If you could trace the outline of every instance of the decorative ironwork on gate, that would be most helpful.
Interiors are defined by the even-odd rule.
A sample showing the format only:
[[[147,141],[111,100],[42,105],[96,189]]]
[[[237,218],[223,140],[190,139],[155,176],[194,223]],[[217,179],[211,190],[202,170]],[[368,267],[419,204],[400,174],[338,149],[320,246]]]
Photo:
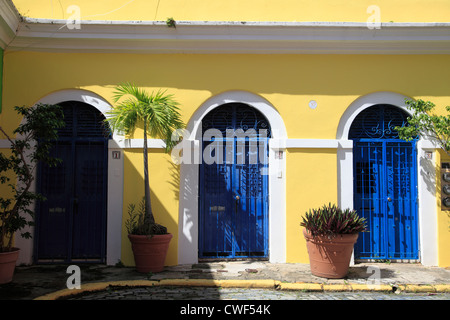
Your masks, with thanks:
[[[230,103],[217,108],[211,111],[202,121],[203,134],[210,129],[214,129],[218,130],[222,133],[223,137],[227,137],[227,130],[233,130],[241,129],[249,134],[249,137],[261,137],[259,136],[270,138],[271,136],[270,126],[266,118],[257,110],[249,106],[242,104]],[[253,129],[254,131],[249,131],[249,129]]]
[[[259,111],[244,104],[234,103],[221,106],[209,113],[202,121],[203,133],[211,129],[219,130],[223,137],[215,136],[203,142],[203,154],[222,153],[222,161],[200,164],[200,170],[199,192],[200,198],[199,239],[199,258],[268,258],[268,175],[263,173],[268,167],[268,139],[271,133],[269,123]],[[239,131],[242,134],[233,134]]]
[[[403,127],[407,122],[407,114],[397,107],[390,105],[377,105],[368,108],[359,114],[354,121],[349,132],[349,136],[352,139],[361,139],[365,138],[370,139],[398,139],[398,133],[395,129],[396,126]]]
[[[106,210],[107,188],[107,157],[108,139],[112,136],[109,127],[104,121],[103,115],[92,106],[77,101],[68,101],[60,104],[64,111],[64,118],[66,126],[58,131],[59,137],[51,151],[53,155],[63,160],[60,164],[54,167],[50,167],[44,164],[40,164],[38,172],[38,189],[48,200],[39,203],[37,207],[36,224],[35,249],[34,257],[37,263],[53,262],[104,262],[106,255]]]
[[[418,259],[419,252],[418,245],[417,196],[417,177],[416,140],[408,142],[399,139],[398,134],[394,127],[406,125],[407,114],[400,109],[390,105],[377,105],[367,109],[356,117],[350,129],[349,138],[354,140],[353,154],[354,174],[354,208],[367,220],[369,232],[361,234],[355,247],[355,257],[363,259]]]

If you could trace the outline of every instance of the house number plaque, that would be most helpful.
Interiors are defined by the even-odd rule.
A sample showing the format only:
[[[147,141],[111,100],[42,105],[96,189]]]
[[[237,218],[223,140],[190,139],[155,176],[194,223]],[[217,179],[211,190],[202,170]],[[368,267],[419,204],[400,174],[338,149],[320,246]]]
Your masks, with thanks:
[[[112,158],[115,159],[120,159],[120,151],[112,151]]]

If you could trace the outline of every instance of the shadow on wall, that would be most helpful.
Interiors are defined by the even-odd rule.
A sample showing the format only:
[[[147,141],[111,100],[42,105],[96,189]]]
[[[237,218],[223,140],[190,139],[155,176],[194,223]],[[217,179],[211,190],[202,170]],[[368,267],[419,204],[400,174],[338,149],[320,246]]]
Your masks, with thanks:
[[[448,94],[442,66],[448,64],[448,57],[440,56],[427,57],[423,56],[370,55],[285,55],[281,60],[275,55],[231,55],[227,54],[201,55],[152,55],[151,60],[147,54],[125,55],[119,53],[105,54],[74,54],[48,53],[39,56],[39,63],[36,63],[35,53],[10,53],[5,64],[5,75],[18,74],[23,71],[27,74],[52,75],[51,82],[44,77],[41,86],[49,85],[56,78],[62,87],[68,88],[90,86],[112,86],[133,79],[136,84],[140,86],[175,88],[179,89],[208,91],[214,94],[229,88],[247,90],[267,94],[276,93],[295,94],[363,95],[369,90],[394,90],[400,92],[409,92],[412,84],[404,79],[414,79],[415,95],[444,96]],[[34,78],[26,79],[17,77],[11,79],[10,86],[39,90],[43,87],[26,81],[36,82]],[[426,70],[419,70],[410,66],[426,66]],[[210,75],[217,75],[213,82]],[[149,74],[158,75],[157,77],[148,77]],[[93,75],[92,70],[101,70]]]
[[[435,164],[433,160],[425,158],[424,156],[420,156],[419,161],[419,165],[420,171],[419,173],[425,183],[426,188],[428,192],[434,195],[437,191],[439,194],[441,190],[441,186],[437,185],[436,172]]]
[[[187,214],[188,221],[180,221],[177,223],[180,202],[191,200],[194,192],[183,186],[180,190],[180,167],[172,161],[169,154],[165,154],[164,149],[149,149],[149,173],[152,207],[156,222],[166,226],[169,232],[173,234],[165,264],[167,266],[172,266],[177,265],[178,253],[180,240],[178,232],[179,224],[194,226],[194,215]],[[141,200],[144,193],[143,158],[141,149],[126,149],[124,152],[124,175],[125,179],[124,184],[124,224],[128,216],[127,208],[130,203],[137,203]],[[211,269],[211,265],[207,263],[200,263],[195,265],[177,266],[176,268],[179,272],[184,273],[188,278],[214,279],[214,273]],[[135,264],[130,242],[125,228],[123,225],[122,238],[122,261],[127,267]],[[210,291],[207,295],[216,299],[220,299],[220,292],[218,288],[213,287],[208,289]],[[151,279],[156,279],[161,276],[164,277],[164,271],[160,274],[152,274],[146,275]],[[188,170],[188,173],[183,175],[183,179],[191,179],[194,172]],[[197,294],[202,298],[203,292],[192,291],[192,299]],[[135,271],[131,272],[137,276],[143,276]],[[190,232],[191,228],[187,228],[188,232]],[[198,165],[190,165],[193,167]]]
[[[152,209],[156,222],[166,227],[169,233],[173,235],[166,260],[166,265],[175,265],[177,261],[178,226],[177,224],[178,208],[178,191],[176,193],[177,169],[167,164],[167,157],[171,155],[166,155],[163,149],[149,149],[149,173],[151,200]],[[132,203],[137,205],[141,201],[144,194],[143,155],[141,149],[124,149],[124,197],[123,212],[122,235],[122,252],[121,256],[122,262],[126,265],[134,265],[134,258],[131,248],[131,244],[128,238],[125,223],[128,218],[128,206]]]
[[[167,160],[167,167],[169,168],[170,176],[171,180],[168,180],[168,184],[171,185],[174,196],[174,200],[179,201],[180,189],[180,166],[176,164],[171,160]]]

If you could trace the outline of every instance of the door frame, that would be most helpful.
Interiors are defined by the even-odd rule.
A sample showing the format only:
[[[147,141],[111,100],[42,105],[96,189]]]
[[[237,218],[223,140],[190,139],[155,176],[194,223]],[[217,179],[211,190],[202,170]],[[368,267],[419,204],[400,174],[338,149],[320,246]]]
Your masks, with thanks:
[[[112,138],[108,142],[108,171],[107,203],[106,246],[106,265],[113,265],[120,261],[121,255],[121,235],[122,219],[123,195],[123,172],[124,164],[123,160],[122,143],[124,137],[114,132]],[[106,100],[94,92],[78,89],[69,89],[54,92],[38,100],[34,105],[43,104],[57,104],[66,101],[76,101],[86,103],[94,107],[104,115],[109,111],[112,107]],[[22,238],[20,235],[16,235],[15,240],[16,244],[22,249],[17,264],[33,264],[34,238],[28,239]],[[36,192],[36,171],[34,182],[30,189],[31,192]],[[34,227],[27,227],[25,231],[29,231],[33,237],[34,234]],[[113,156],[113,152],[119,152],[119,158]]]
[[[358,242],[355,246],[355,254],[360,260],[383,259],[402,261],[417,261],[420,254],[418,243],[419,228],[417,206],[417,163],[416,154],[417,152],[415,140],[409,142],[397,139],[390,139],[378,138],[372,139],[365,138],[354,140],[355,144],[364,145],[360,147],[355,147],[355,152],[360,153],[371,143],[378,145],[381,156],[378,163],[368,162],[362,162],[376,166],[376,180],[379,184],[377,189],[382,193],[377,195],[371,194],[369,198],[375,202],[375,198],[378,198],[380,207],[378,211],[374,211],[382,214],[381,225],[381,231],[375,232],[370,231],[358,237]],[[415,242],[410,244],[417,249],[412,254],[418,254],[413,257],[408,258],[388,257],[391,252],[388,248],[388,244],[397,239],[405,239],[400,237],[399,230],[394,229],[395,236],[389,237],[392,229],[389,223],[389,212],[387,199],[389,195],[388,184],[388,166],[387,164],[388,144],[397,144],[401,143],[404,147],[411,148],[411,155],[410,170],[408,174],[410,181],[410,189],[409,212],[403,212],[404,216],[413,215],[415,226],[413,227],[414,231],[413,240]],[[375,252],[370,253],[373,257],[364,257],[357,249],[364,244],[368,244],[364,241],[372,241],[377,233],[384,236],[378,238],[380,246],[384,248],[384,256],[377,257],[373,256]],[[354,188],[357,187],[356,173],[357,169],[354,170]],[[370,149],[377,149],[377,146],[371,146]],[[354,199],[355,204],[357,196],[355,192]],[[400,252],[400,255],[404,255],[408,252]],[[369,218],[374,217],[369,213]],[[391,216],[396,216],[392,212]],[[368,165],[367,169],[370,170]],[[398,196],[393,194],[392,196]]]
[[[210,217],[205,208],[205,200],[207,204],[209,198],[203,193],[199,194],[199,259],[260,259],[264,260],[268,259],[268,243],[269,239],[268,234],[268,211],[269,199],[268,181],[267,176],[260,173],[258,181],[261,183],[261,190],[262,194],[260,202],[263,211],[258,216],[255,212],[255,219],[262,216],[262,231],[263,251],[255,251],[263,254],[261,255],[248,256],[246,255],[236,255],[236,245],[241,243],[238,239],[242,240],[242,234],[237,235],[239,230],[237,218],[242,217],[245,221],[247,216],[237,214],[243,207],[237,204],[244,200],[256,201],[257,197],[256,195],[248,197],[240,192],[243,191],[235,189],[239,180],[238,176],[240,165],[247,165],[245,170],[250,170],[251,163],[249,154],[244,156],[244,162],[237,164],[234,160],[238,159],[237,147],[241,146],[250,153],[250,140],[253,141],[258,149],[257,153],[258,165],[261,160],[259,153],[262,142],[264,144],[263,153],[269,155],[269,150],[268,145],[269,137],[259,137],[259,133],[257,138],[245,136],[243,137],[218,137],[214,136],[214,142],[210,138],[202,141],[202,153],[203,155],[208,145],[212,144],[214,149],[218,147],[222,148],[223,153],[221,158],[225,163],[199,164],[199,181],[198,188],[204,191],[205,175],[205,171],[209,171],[206,166],[212,165],[212,178],[218,178],[222,174],[214,173],[219,165],[225,166],[223,168],[230,171],[228,177],[231,184],[231,190],[223,190],[216,202],[223,206],[222,213],[215,213],[219,216],[223,216],[219,223],[229,224],[231,234],[230,241],[230,250],[226,250],[231,254],[223,255],[219,255],[217,251],[210,251],[211,253],[216,252],[217,255],[205,256],[205,251],[201,251],[205,242],[203,242],[207,237],[205,233],[205,222]],[[240,103],[238,104],[225,104],[218,107],[219,108],[231,106],[234,110],[226,116],[231,115],[231,123],[239,123],[245,118],[239,118],[235,117],[238,112],[238,105],[251,109],[256,115],[258,121],[263,120],[268,124],[268,120],[256,109],[244,104]],[[253,225],[247,221],[246,227],[250,230],[256,233],[257,229],[257,224]],[[228,163],[227,156],[233,155],[233,163]],[[268,161],[262,164],[267,171],[269,168]],[[236,126],[232,130],[245,130],[240,127]],[[251,189],[251,186],[247,182],[245,190]],[[228,153],[231,141],[233,151]],[[236,200],[235,197],[240,195],[240,200]],[[206,132],[203,128],[201,132]],[[271,131],[269,126],[268,130]]]
[[[107,164],[108,142],[111,138],[111,134],[107,137],[103,136],[76,137],[73,134],[69,137],[60,136],[56,142],[54,147],[58,150],[59,146],[69,150],[68,158],[65,159],[67,165],[70,182],[69,192],[65,194],[71,198],[67,199],[67,214],[68,224],[63,226],[68,228],[67,233],[68,239],[66,242],[66,254],[64,258],[41,258],[39,255],[39,244],[41,240],[41,233],[38,227],[35,229],[34,238],[34,253],[33,257],[34,263],[40,264],[53,263],[105,263],[106,259],[106,233],[107,189],[107,173],[108,169]],[[103,180],[103,186],[101,196],[101,211],[96,213],[101,221],[101,227],[96,233],[96,237],[100,237],[100,258],[73,258],[74,244],[76,241],[74,228],[79,217],[75,212],[73,203],[77,189],[81,182],[79,178],[81,172],[77,172],[79,155],[89,155],[89,153],[78,153],[86,144],[96,148],[96,152],[100,152],[103,169],[100,176]],[[91,115],[96,109],[92,106],[83,102],[65,101],[60,104],[70,104],[71,116],[78,115],[77,107],[88,107]],[[42,177],[43,164],[39,164],[37,172],[37,186],[38,192],[42,193],[43,182]],[[42,205],[39,201],[35,207],[36,214],[35,218],[37,227],[40,223],[39,220],[44,214],[42,210]],[[73,128],[81,127],[76,117],[73,117]],[[86,230],[87,224],[82,224],[81,231]],[[65,113],[65,117],[69,116]]]
[[[430,141],[422,138],[417,141],[417,167],[418,205],[418,223],[419,259],[422,264],[428,266],[438,266],[437,245],[437,219],[436,184],[432,182],[436,180],[436,169],[435,165],[436,153],[436,145]],[[412,113],[407,107],[404,99],[413,99],[400,93],[385,91],[371,93],[358,98],[351,103],[343,114],[338,125],[336,137],[341,142],[342,148],[338,148],[337,154],[338,160],[338,202],[340,206],[348,208],[353,208],[353,141],[348,139],[350,127],[358,114],[367,108],[379,104],[387,104],[397,106],[408,114]],[[431,155],[431,159],[427,156]]]
[[[286,170],[285,142],[287,137],[286,128],[283,120],[278,112],[272,104],[261,96],[245,91],[227,91],[212,97],[203,102],[190,119],[187,125],[188,137],[184,137],[183,141],[184,147],[194,155],[199,155],[202,131],[201,121],[203,117],[216,107],[229,103],[241,103],[246,104],[260,111],[269,122],[273,136],[269,140],[269,222],[269,262],[286,262]],[[180,180],[178,246],[178,264],[193,264],[198,263],[199,205],[198,198],[199,164],[194,161],[190,163],[180,163]],[[283,155],[279,157],[279,151],[283,151]]]

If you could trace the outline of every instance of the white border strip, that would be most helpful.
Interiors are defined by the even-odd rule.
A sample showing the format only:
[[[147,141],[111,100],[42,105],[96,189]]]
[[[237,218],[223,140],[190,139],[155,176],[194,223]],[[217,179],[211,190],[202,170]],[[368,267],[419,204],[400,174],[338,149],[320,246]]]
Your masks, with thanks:
[[[15,37],[7,47],[11,50],[27,50],[64,52],[68,51],[97,52],[186,53],[303,53],[344,54],[348,53],[369,54],[450,54],[450,23],[382,23],[380,29],[369,29],[366,23],[342,22],[237,22],[215,21],[176,21],[177,28],[170,28],[162,21],[80,21],[80,29],[67,29],[67,20],[32,19],[24,17],[20,23]]]
[[[1,0],[0,13],[0,46],[5,49],[16,50],[57,51],[109,52],[192,53],[289,53],[346,54],[350,53],[365,54],[450,54],[450,23],[424,23],[420,22],[406,23],[381,23],[380,29],[369,29],[367,23],[361,22],[307,22],[201,21],[176,21],[177,28],[169,28],[164,21],[132,21],[80,20],[81,29],[67,29],[68,20],[31,18],[21,16],[11,0]]]
[[[331,148],[329,149],[342,148],[351,148],[352,144],[350,140],[324,139],[270,139],[270,148],[276,150],[290,149],[303,148],[324,149]],[[127,149],[128,148],[143,148],[143,139],[126,139],[122,140],[110,140],[110,147]],[[159,139],[148,139],[148,148],[165,148],[165,144],[163,140]],[[197,141],[196,139],[191,141]]]

